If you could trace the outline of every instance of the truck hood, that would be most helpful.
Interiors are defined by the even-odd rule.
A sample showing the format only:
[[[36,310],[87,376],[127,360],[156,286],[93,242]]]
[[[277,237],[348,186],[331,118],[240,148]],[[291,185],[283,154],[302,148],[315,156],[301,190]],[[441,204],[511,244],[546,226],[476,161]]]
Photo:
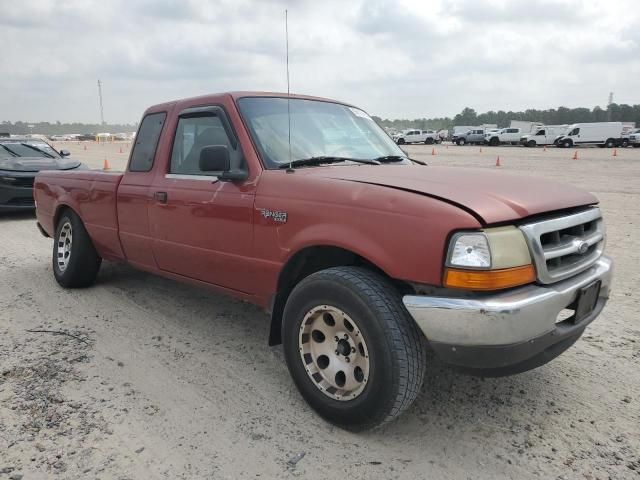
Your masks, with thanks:
[[[431,167],[400,165],[389,165],[377,166],[359,165],[361,166],[336,166],[304,169],[304,173],[338,180],[363,183],[434,197],[458,206],[474,214],[486,224],[491,224],[518,220],[537,214],[598,203],[597,198],[589,192],[564,184],[528,176],[518,176],[477,169],[473,170],[447,167]]]
[[[22,172],[37,172],[43,170],[66,170],[76,168],[80,166],[80,162],[63,158],[28,157],[15,157],[13,158],[0,158],[0,170],[4,170]]]

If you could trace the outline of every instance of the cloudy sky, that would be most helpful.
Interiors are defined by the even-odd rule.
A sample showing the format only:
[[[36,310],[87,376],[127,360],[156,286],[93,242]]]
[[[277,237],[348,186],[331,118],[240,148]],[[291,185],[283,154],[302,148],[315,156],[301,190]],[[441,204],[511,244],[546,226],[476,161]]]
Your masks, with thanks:
[[[3,47],[0,81],[0,120],[98,122],[97,80],[102,79],[106,122],[135,123],[147,106],[171,99],[227,90],[255,90],[286,91],[284,9],[289,9],[291,91],[330,97],[357,104],[373,114],[389,118],[405,118],[451,116],[467,105],[479,111],[604,105],[611,90],[617,103],[640,104],[640,9],[637,0],[413,0],[309,0],[287,1],[209,0],[0,0],[0,43]]]

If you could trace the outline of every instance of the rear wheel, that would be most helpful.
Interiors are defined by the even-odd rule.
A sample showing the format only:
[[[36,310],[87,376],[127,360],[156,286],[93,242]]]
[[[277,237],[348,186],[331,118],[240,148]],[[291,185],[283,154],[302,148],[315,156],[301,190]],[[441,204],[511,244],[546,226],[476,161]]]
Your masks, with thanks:
[[[434,143],[434,139],[432,137],[428,137],[425,141],[424,143],[428,145],[430,145]]]
[[[54,239],[52,264],[54,276],[57,282],[65,288],[80,288],[89,286],[94,283],[96,277],[101,264],[102,259],[97,253],[91,240],[80,218],[72,210],[67,210],[61,216],[58,222]]]
[[[404,138],[400,138],[399,140],[398,138],[397,144],[401,145],[405,144],[405,142]]]
[[[285,305],[283,327],[283,345],[288,368],[299,390],[308,403],[323,417],[332,423],[351,430],[364,430],[391,420],[410,406],[417,396],[423,381],[426,364],[424,337],[404,307],[397,291],[384,277],[364,269],[353,267],[335,267],[309,275],[295,287]]]
[[[611,148],[615,147],[615,140],[611,138],[610,138],[606,140],[605,145],[606,148]]]
[[[625,148],[629,146],[629,140],[627,139],[623,139],[621,143],[621,145],[624,149]]]

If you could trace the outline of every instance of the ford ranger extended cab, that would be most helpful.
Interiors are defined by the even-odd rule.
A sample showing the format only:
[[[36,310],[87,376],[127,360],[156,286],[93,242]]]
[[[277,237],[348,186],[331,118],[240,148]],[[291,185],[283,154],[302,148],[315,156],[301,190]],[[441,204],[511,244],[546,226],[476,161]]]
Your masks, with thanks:
[[[425,165],[409,158],[361,108],[322,98],[270,93],[227,93],[169,102],[151,107],[143,115],[125,173],[94,171],[41,171],[34,182],[38,227],[53,240],[53,275],[64,288],[86,287],[95,282],[102,260],[124,262],[145,271],[208,288],[260,306],[270,314],[270,345],[282,344],[288,369],[301,394],[321,416],[342,427],[358,431],[390,420],[409,407],[419,393],[428,366],[426,348],[455,368],[485,376],[513,374],[543,365],[570,347],[602,310],[611,290],[612,261],[603,254],[606,235],[597,199],[590,193],[565,185],[532,178]]]

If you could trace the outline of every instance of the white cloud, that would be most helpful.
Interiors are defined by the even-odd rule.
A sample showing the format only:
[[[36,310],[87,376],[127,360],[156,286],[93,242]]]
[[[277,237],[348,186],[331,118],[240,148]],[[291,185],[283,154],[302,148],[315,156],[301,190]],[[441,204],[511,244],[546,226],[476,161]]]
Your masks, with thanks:
[[[284,9],[289,8],[292,91],[341,99],[358,105],[379,116],[408,118],[453,115],[467,105],[479,111],[604,104],[609,91],[614,91],[619,103],[640,103],[640,38],[637,27],[640,22],[640,13],[634,0],[609,0],[605,10],[597,0],[546,0],[506,1],[490,0],[410,1],[360,0],[351,2],[327,1],[261,1],[97,0],[25,0],[0,15],[0,43],[4,45],[2,74],[0,78],[0,120],[97,121],[98,113],[96,80],[103,79],[106,121],[135,122],[148,105],[176,98],[228,90],[285,90],[284,43]]]

